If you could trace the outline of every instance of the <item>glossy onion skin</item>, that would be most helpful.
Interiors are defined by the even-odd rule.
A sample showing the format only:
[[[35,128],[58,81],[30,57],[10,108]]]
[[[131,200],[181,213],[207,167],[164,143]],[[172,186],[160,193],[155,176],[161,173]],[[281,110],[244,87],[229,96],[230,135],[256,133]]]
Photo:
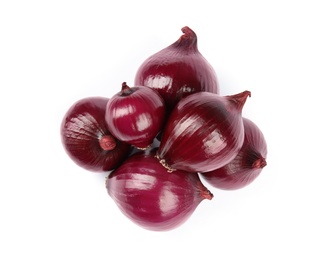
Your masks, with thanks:
[[[107,103],[105,119],[110,131],[115,137],[140,149],[146,149],[152,144],[154,139],[163,127],[165,115],[165,106],[164,101],[160,95],[156,91],[144,86],[137,86],[129,88],[128,85],[126,91],[122,91],[115,94]],[[123,86],[126,84],[124,81]]]
[[[106,186],[108,193],[126,217],[138,225],[146,229],[156,231],[165,231],[174,229],[184,223],[191,215],[195,210],[201,201],[205,199],[212,199],[213,195],[201,182],[198,174],[189,174],[181,171],[177,171],[170,173],[161,165],[155,157],[155,153],[150,153],[138,152],[130,157],[118,168],[111,173],[106,179]]]
[[[263,169],[266,165],[267,149],[267,144],[262,132],[254,122],[246,118],[243,118],[244,128],[244,142],[241,149],[235,158],[228,164],[216,170],[201,174],[208,183],[217,188],[227,190],[234,190],[243,188],[253,182],[260,174]]]
[[[100,146],[100,141],[103,136],[109,136],[112,138],[105,121],[105,109],[109,99],[102,97],[87,97],[76,102],[70,107],[64,116],[61,124],[60,131],[62,144],[70,158],[79,166],[87,170],[95,172],[103,172],[112,170],[122,163],[128,156],[131,150],[131,146],[114,138],[116,145],[112,150],[105,150]]]
[[[143,62],[137,70],[134,83],[137,85],[142,85],[150,87],[157,90],[164,99],[168,110],[170,111],[177,103],[180,99],[192,93],[204,91],[215,93],[219,92],[218,80],[214,69],[199,51],[197,45],[197,35],[188,27],[182,28],[183,35],[175,42],[169,46],[152,55]]]
[[[183,170],[190,172],[207,172],[221,167],[231,161],[236,155],[242,146],[244,138],[244,131],[242,119],[242,109],[246,99],[250,94],[249,90],[244,92],[230,96],[221,96],[213,93],[203,92],[195,93],[188,96],[181,100],[173,110],[165,126],[159,149],[157,155],[160,161],[166,168]]]

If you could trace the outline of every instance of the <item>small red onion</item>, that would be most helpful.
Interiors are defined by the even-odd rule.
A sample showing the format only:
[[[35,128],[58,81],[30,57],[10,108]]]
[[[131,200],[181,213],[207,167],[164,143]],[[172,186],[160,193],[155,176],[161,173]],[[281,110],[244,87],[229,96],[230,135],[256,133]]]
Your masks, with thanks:
[[[74,162],[81,167],[88,170],[97,172],[108,171],[112,170],[120,164],[129,154],[131,150],[131,146],[124,142],[117,140],[109,131],[105,121],[105,109],[108,102],[108,98],[100,97],[87,97],[76,102],[68,109],[62,121],[60,131],[62,143],[67,153]]]
[[[181,100],[173,110],[165,126],[157,156],[162,164],[171,171],[177,169],[192,172],[207,172],[221,167],[231,161],[237,154],[243,144],[244,136],[244,131],[242,119],[242,110],[246,100],[250,93],[248,90],[241,93],[229,96],[221,96],[213,93],[205,92],[194,93]]]
[[[213,68],[199,51],[197,45],[197,36],[193,30],[186,26],[182,28],[183,35],[175,42],[169,46],[152,55],[143,62],[136,73],[134,85],[142,85],[150,87],[157,90],[164,99],[168,110],[170,111],[180,99],[192,93],[206,91],[214,93],[218,93],[219,90],[217,77]]]
[[[206,181],[216,188],[228,190],[233,190],[242,188],[253,182],[260,174],[262,170],[266,165],[267,145],[263,134],[256,124],[247,118],[243,118],[244,128],[244,140],[242,148],[237,155],[231,162],[220,168],[210,172],[202,173],[202,175]]]
[[[212,200],[213,194],[201,183],[198,173],[192,174],[181,171],[177,171],[170,173],[161,165],[155,157],[155,152],[147,153],[142,151],[132,155],[118,168],[111,173],[106,179],[106,186],[108,193],[126,217],[138,225],[146,229],[156,231],[164,231],[173,229],[179,226],[189,218],[202,200],[207,199]]]
[[[122,90],[114,95],[107,104],[106,109],[106,121],[110,131],[115,137],[134,146],[139,149],[146,149],[152,144],[154,139],[161,130],[163,126],[165,114],[165,105],[163,99],[157,92],[150,88],[143,86],[128,87],[125,81],[122,85]]]

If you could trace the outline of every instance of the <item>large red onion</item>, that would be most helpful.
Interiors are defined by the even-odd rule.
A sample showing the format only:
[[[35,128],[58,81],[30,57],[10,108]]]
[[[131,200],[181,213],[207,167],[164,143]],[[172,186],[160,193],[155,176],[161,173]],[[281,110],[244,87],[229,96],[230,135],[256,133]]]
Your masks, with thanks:
[[[213,196],[211,192],[202,184],[197,173],[193,174],[187,173],[179,170],[169,174],[166,169],[161,165],[155,157],[155,153],[153,150],[151,153],[139,152],[132,155],[118,168],[111,173],[106,179],[106,186],[108,193],[123,213],[126,216],[138,225],[148,230],[161,231],[170,230],[176,228],[187,220],[195,210],[201,201],[205,199],[211,200]]]
[[[163,98],[153,89],[143,86],[128,87],[125,81],[122,85],[122,90],[111,97],[106,107],[106,121],[110,131],[115,137],[140,149],[146,149],[152,144],[155,137],[161,130],[163,126],[165,114],[165,106]]]
[[[76,102],[68,109],[62,121],[60,131],[62,143],[65,150],[72,160],[78,165],[88,170],[97,172],[113,170],[116,167],[128,156],[131,150],[131,146],[124,142],[117,140],[109,131],[105,121],[105,109],[108,102],[108,98],[100,97],[87,97]]]
[[[221,167],[231,161],[237,154],[243,144],[244,136],[244,131],[242,119],[242,109],[248,96],[251,96],[248,90],[238,94],[227,96],[221,96],[213,93],[205,92],[194,93],[181,100],[173,110],[165,126],[157,156],[162,164],[171,171],[177,169],[192,172],[207,172]]]
[[[235,158],[229,163],[220,168],[210,172],[202,173],[202,175],[206,181],[210,183],[214,187],[227,190],[233,190],[242,188],[253,182],[260,174],[262,170],[266,165],[267,145],[263,134],[256,124],[247,118],[243,118],[244,128],[244,141],[241,149]]]
[[[144,85],[155,89],[161,94],[165,101],[168,110],[171,110],[180,99],[192,93],[206,91],[214,93],[218,93],[219,90],[217,77],[213,68],[199,51],[197,45],[197,34],[187,26],[182,28],[183,35],[175,42],[169,46],[152,55],[143,62],[136,73],[134,85]]]

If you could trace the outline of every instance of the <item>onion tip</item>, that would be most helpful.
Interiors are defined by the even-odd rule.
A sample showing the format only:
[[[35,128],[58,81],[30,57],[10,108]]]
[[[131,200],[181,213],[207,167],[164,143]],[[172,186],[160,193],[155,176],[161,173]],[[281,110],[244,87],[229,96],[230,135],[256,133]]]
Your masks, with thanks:
[[[184,33],[180,37],[173,45],[174,47],[178,47],[181,48],[181,47],[186,50],[193,49],[191,50],[197,51],[197,36],[195,32],[187,26],[185,26],[180,30]]]
[[[127,96],[133,93],[133,89],[128,86],[126,82],[124,82],[123,81],[121,90],[120,95],[123,96]]]
[[[228,96],[226,96],[230,102],[231,101],[234,104],[235,108],[241,111],[248,97],[251,97],[251,92],[247,90],[240,93]]]
[[[261,169],[265,167],[267,164],[266,159],[264,158],[260,158],[255,161],[254,162],[252,165],[253,168],[257,168],[257,169],[261,168]]]
[[[181,39],[185,39],[196,40],[197,38],[197,36],[195,32],[187,26],[185,26],[180,30],[184,33],[181,37]]]
[[[117,144],[115,138],[111,135],[106,135],[102,136],[99,140],[99,143],[101,148],[106,151],[110,151],[114,149],[115,149],[115,148]]]
[[[201,197],[204,199],[212,200],[212,199],[214,196],[210,191],[206,189],[207,190],[203,190],[201,193]]]

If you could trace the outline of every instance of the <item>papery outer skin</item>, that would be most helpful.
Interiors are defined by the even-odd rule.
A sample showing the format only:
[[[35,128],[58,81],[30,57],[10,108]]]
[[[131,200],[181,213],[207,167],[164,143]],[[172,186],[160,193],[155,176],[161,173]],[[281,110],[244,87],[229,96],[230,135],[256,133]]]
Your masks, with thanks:
[[[144,86],[132,87],[136,90],[131,94],[127,96],[121,96],[120,92],[116,94],[111,98],[106,107],[106,112],[105,119],[110,131],[115,137],[136,147],[142,149],[148,148],[152,144],[153,140],[162,128],[164,123],[165,115],[165,106],[164,101],[160,95],[156,91]]]
[[[170,168],[182,170],[190,172],[207,172],[221,167],[231,161],[237,154],[243,144],[244,136],[244,130],[241,113],[241,109],[234,109],[233,104],[224,97],[216,94],[205,92],[198,92],[190,95],[181,100],[173,110],[165,126],[158,153],[159,160],[163,159]]]
[[[158,91],[163,98],[169,111],[176,105],[179,100],[188,95],[197,92],[205,91],[219,94],[219,85],[215,70],[199,51],[197,47],[197,39],[195,34],[195,39],[181,39],[184,35],[178,40],[178,41],[152,55],[142,63],[136,73],[134,84],[148,86]]]
[[[201,174],[204,179],[212,186],[220,189],[229,190],[234,190],[244,188],[250,184],[259,176],[263,169],[266,165],[267,149],[267,145],[266,141],[262,132],[256,124],[252,121],[248,119],[243,117],[244,129],[244,142],[240,151],[236,157],[232,161],[226,165],[220,168],[213,171]],[[261,161],[261,165],[254,165],[252,164],[257,161]]]
[[[156,231],[166,231],[176,228],[185,222],[195,210],[199,204],[204,198],[204,194],[211,199],[213,196],[201,182],[197,173],[190,174],[180,171],[173,173],[168,173],[155,157],[155,153],[147,154],[142,152],[138,152],[130,157],[118,168],[109,175],[106,180],[106,186],[108,193],[126,217],[138,225],[146,229]]]
[[[95,172],[103,172],[112,170],[120,164],[129,154],[131,150],[131,145],[116,139],[117,144],[114,150],[108,151],[103,150],[100,146],[99,141],[102,136],[111,134],[105,122],[105,109],[109,99],[104,97],[87,97],[77,101],[68,109],[63,118],[60,129],[61,141],[66,152],[73,161],[79,166],[87,170]]]

